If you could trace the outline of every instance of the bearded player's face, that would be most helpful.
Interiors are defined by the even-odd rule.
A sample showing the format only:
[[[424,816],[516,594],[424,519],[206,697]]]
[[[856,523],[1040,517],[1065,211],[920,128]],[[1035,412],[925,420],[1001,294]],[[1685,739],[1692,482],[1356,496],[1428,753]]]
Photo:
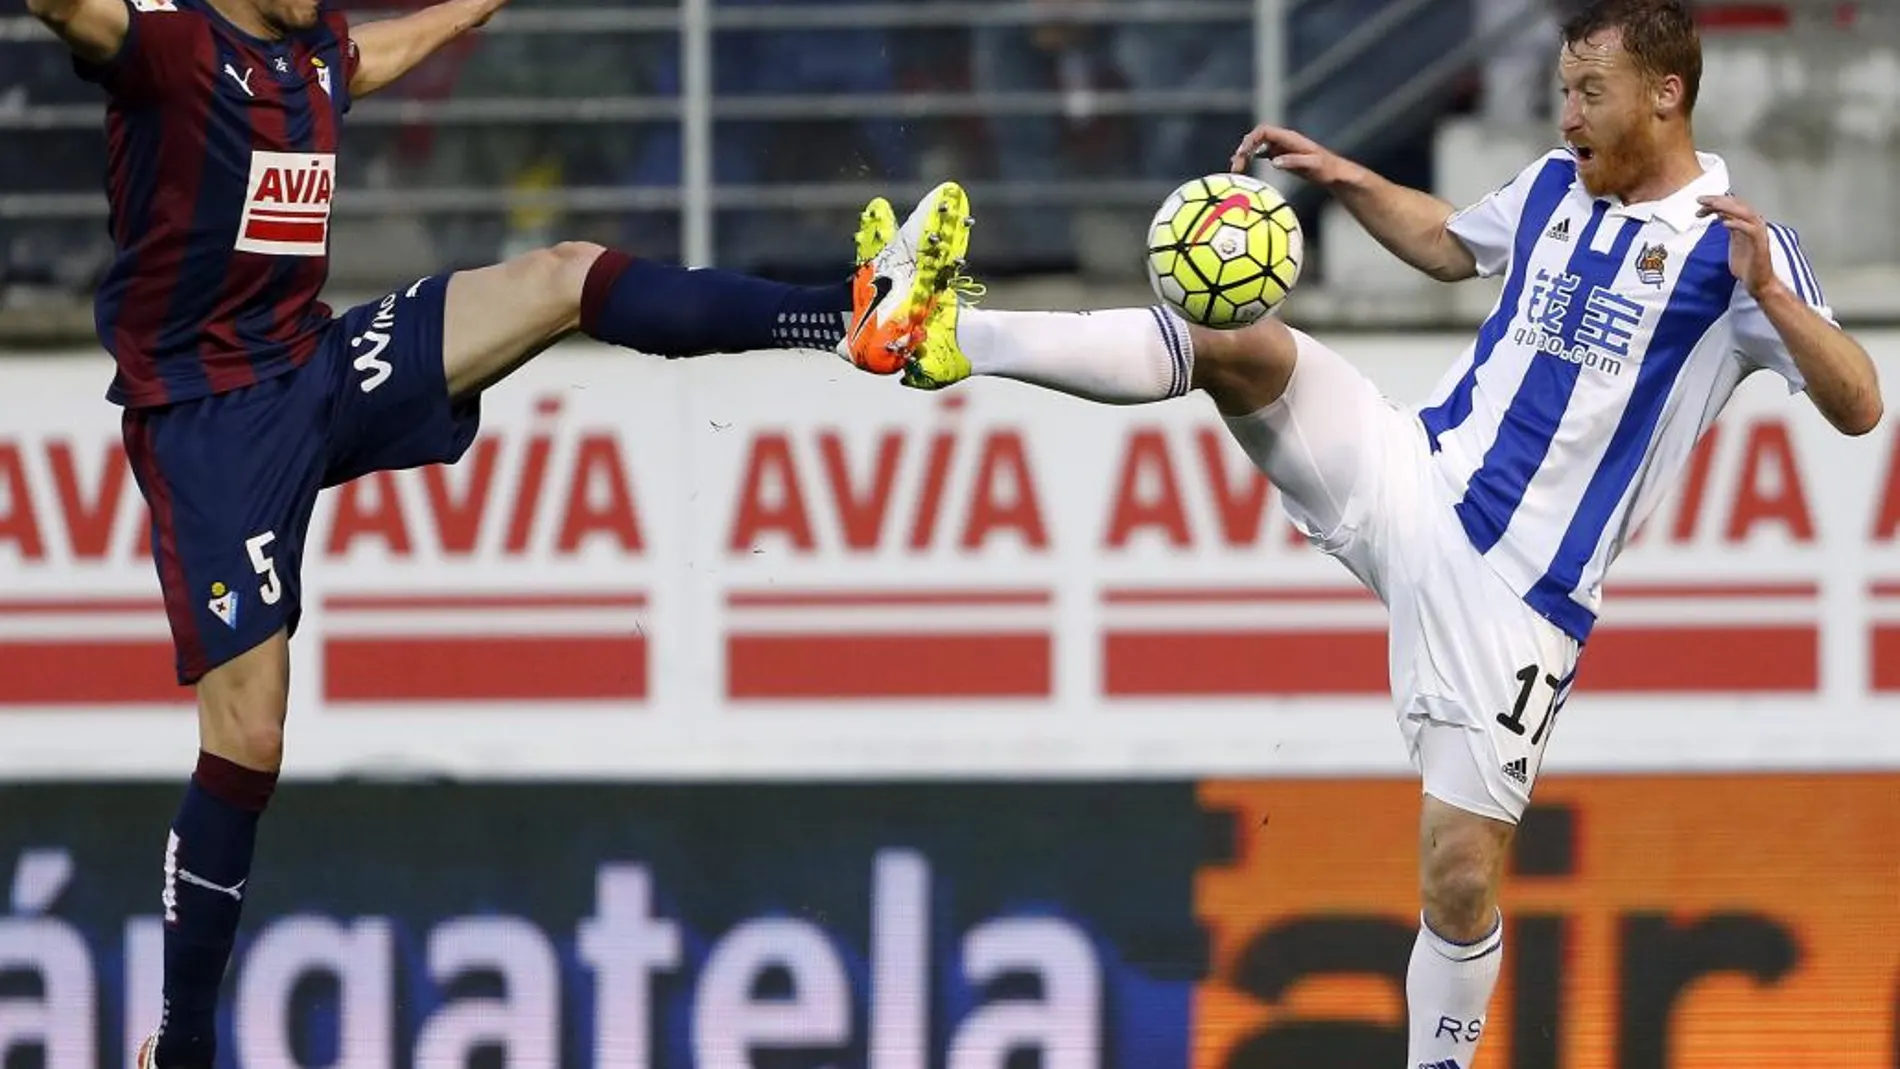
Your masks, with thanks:
[[[1650,172],[1658,157],[1657,139],[1661,118],[1656,87],[1637,67],[1632,56],[1624,49],[1620,31],[1610,29],[1564,47],[1559,60],[1564,93],[1562,132],[1577,160],[1578,176],[1591,195],[1624,195]]]

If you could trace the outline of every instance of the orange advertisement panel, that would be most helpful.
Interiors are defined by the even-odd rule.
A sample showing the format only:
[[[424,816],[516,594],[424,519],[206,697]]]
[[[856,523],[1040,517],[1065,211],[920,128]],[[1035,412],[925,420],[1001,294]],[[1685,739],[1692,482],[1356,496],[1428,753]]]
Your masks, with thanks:
[[[1711,1069],[1795,1065],[1872,1069],[1900,1068],[1900,774],[1548,778],[1522,827],[1507,876],[1505,964],[1475,1069]],[[1203,807],[1231,817],[1231,855],[1200,874],[1194,898],[1213,947],[1212,971],[1195,994],[1195,1069],[1261,1069],[1284,1065],[1404,1065],[1404,973],[1417,928],[1415,782],[1394,780],[1204,783]]]

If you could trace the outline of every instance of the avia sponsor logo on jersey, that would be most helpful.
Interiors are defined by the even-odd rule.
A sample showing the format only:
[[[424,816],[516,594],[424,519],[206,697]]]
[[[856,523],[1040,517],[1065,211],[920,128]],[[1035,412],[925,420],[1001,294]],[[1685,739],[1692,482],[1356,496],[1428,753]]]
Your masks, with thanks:
[[[335,180],[335,155],[326,153],[289,153],[258,151],[253,153],[245,205],[235,245],[237,251],[286,256],[324,256],[327,250],[327,231]]]
[[[1537,271],[1512,338],[1516,344],[1613,376],[1622,374],[1644,315],[1644,305],[1601,286],[1592,286],[1583,294],[1583,280],[1572,272]]]

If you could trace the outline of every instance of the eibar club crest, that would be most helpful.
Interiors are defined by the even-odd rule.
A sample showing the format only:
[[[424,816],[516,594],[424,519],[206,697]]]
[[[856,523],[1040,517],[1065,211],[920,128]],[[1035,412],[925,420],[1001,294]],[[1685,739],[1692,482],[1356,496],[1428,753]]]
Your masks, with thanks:
[[[1665,280],[1665,269],[1667,257],[1667,250],[1665,246],[1660,244],[1646,244],[1641,250],[1636,261],[1636,272],[1639,279],[1646,284],[1657,287],[1662,286]]]
[[[233,629],[237,627],[238,595],[221,581],[212,583],[210,590],[211,597],[207,600],[207,608],[225,625]]]

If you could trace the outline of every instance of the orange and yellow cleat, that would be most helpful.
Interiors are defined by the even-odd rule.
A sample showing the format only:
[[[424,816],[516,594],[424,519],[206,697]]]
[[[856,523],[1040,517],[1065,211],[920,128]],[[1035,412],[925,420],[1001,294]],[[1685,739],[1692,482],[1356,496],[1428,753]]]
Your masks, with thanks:
[[[893,237],[867,259],[862,259],[882,199],[871,202],[861,219],[858,240],[861,263],[853,278],[853,311],[838,353],[859,367],[877,374],[894,374],[907,368],[933,312],[946,300],[957,300],[953,287],[967,252],[972,220],[965,191],[955,182],[946,182],[927,193]]]

